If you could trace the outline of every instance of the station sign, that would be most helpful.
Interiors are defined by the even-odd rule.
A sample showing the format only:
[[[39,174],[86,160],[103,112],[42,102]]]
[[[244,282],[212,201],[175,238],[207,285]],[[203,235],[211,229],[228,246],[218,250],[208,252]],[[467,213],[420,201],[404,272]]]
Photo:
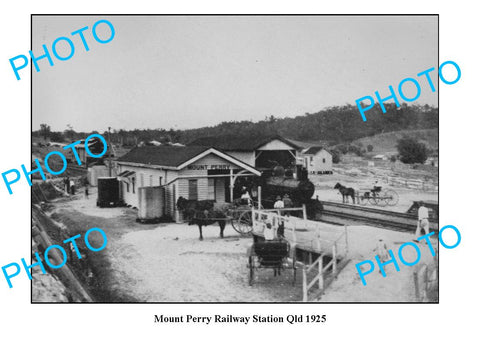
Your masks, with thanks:
[[[188,165],[187,168],[189,170],[230,170],[231,168],[231,166],[227,164],[191,164],[193,165]]]

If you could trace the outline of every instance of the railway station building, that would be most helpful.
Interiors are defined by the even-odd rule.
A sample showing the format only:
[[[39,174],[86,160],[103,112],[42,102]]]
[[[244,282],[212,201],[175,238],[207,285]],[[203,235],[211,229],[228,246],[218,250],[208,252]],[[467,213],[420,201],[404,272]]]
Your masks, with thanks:
[[[184,218],[175,206],[179,196],[192,200],[214,200],[218,203],[230,202],[234,197],[234,191],[240,184],[239,178],[260,176],[261,172],[249,163],[215,148],[206,146],[163,146],[148,146],[135,148],[123,156],[117,159],[116,164],[117,178],[120,182],[120,197],[127,204],[139,208],[141,198],[140,191],[153,187],[157,187],[155,200],[159,205],[162,216],[169,216],[179,223]]]

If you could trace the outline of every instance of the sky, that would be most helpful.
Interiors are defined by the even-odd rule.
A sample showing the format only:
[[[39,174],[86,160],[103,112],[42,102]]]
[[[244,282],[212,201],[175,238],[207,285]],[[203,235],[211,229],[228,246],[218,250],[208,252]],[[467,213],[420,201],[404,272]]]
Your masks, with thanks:
[[[378,90],[381,96],[388,96],[388,85],[396,90],[400,81],[432,67],[438,68],[438,20],[436,16],[34,16],[32,22],[32,52],[38,56],[43,55],[43,43],[51,50],[53,41],[60,36],[70,37],[76,48],[71,60],[61,61],[53,57],[53,67],[44,59],[38,61],[40,72],[32,71],[33,130],[39,129],[40,124],[47,123],[53,131],[64,131],[69,124],[77,131],[89,132],[93,130],[102,132],[107,129],[164,128],[184,129],[215,125],[223,121],[261,120],[270,115],[280,118],[314,113],[330,106],[355,104],[355,100]],[[116,29],[113,40],[105,44],[98,43],[92,36],[92,25],[100,19],[108,19]],[[415,103],[437,106],[438,95],[429,89],[427,81],[417,78],[422,88],[421,96]],[[83,33],[90,49],[86,52],[79,36],[70,33],[86,26],[90,27]],[[97,32],[100,38],[107,39],[110,33],[106,25],[99,25]],[[68,47],[64,41],[55,46],[60,55],[69,55]],[[406,83],[404,93],[411,98],[416,92]],[[438,75],[432,74],[434,85],[438,86]]]

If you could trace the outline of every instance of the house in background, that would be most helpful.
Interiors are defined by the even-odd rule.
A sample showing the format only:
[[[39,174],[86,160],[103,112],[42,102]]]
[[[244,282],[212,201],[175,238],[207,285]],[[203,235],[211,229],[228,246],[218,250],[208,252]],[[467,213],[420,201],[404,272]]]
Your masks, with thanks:
[[[303,163],[309,173],[314,174],[333,174],[333,167],[332,154],[323,147],[321,146],[312,146],[302,151],[301,156],[304,160]]]
[[[372,157],[374,158],[371,158],[375,161],[387,161],[389,159],[387,155],[383,154],[378,154]]]

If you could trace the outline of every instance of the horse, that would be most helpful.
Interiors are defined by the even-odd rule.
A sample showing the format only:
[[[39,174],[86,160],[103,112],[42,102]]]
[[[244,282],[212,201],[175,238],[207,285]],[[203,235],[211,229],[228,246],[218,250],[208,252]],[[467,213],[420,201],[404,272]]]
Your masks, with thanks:
[[[334,187],[334,189],[338,189],[339,191],[342,195],[342,199],[343,203],[348,203],[348,196],[351,196],[353,202],[355,205],[355,190],[352,188],[348,188],[344,186],[339,183],[337,183]]]
[[[224,211],[214,208],[214,201],[210,200],[188,200],[180,196],[177,201],[177,208],[184,214],[184,218],[188,220],[188,224],[192,225],[196,224],[198,226],[200,235],[199,240],[203,240],[202,230],[202,226],[207,226],[218,222],[220,229],[220,238],[224,237],[223,233],[226,225],[227,217]]]

